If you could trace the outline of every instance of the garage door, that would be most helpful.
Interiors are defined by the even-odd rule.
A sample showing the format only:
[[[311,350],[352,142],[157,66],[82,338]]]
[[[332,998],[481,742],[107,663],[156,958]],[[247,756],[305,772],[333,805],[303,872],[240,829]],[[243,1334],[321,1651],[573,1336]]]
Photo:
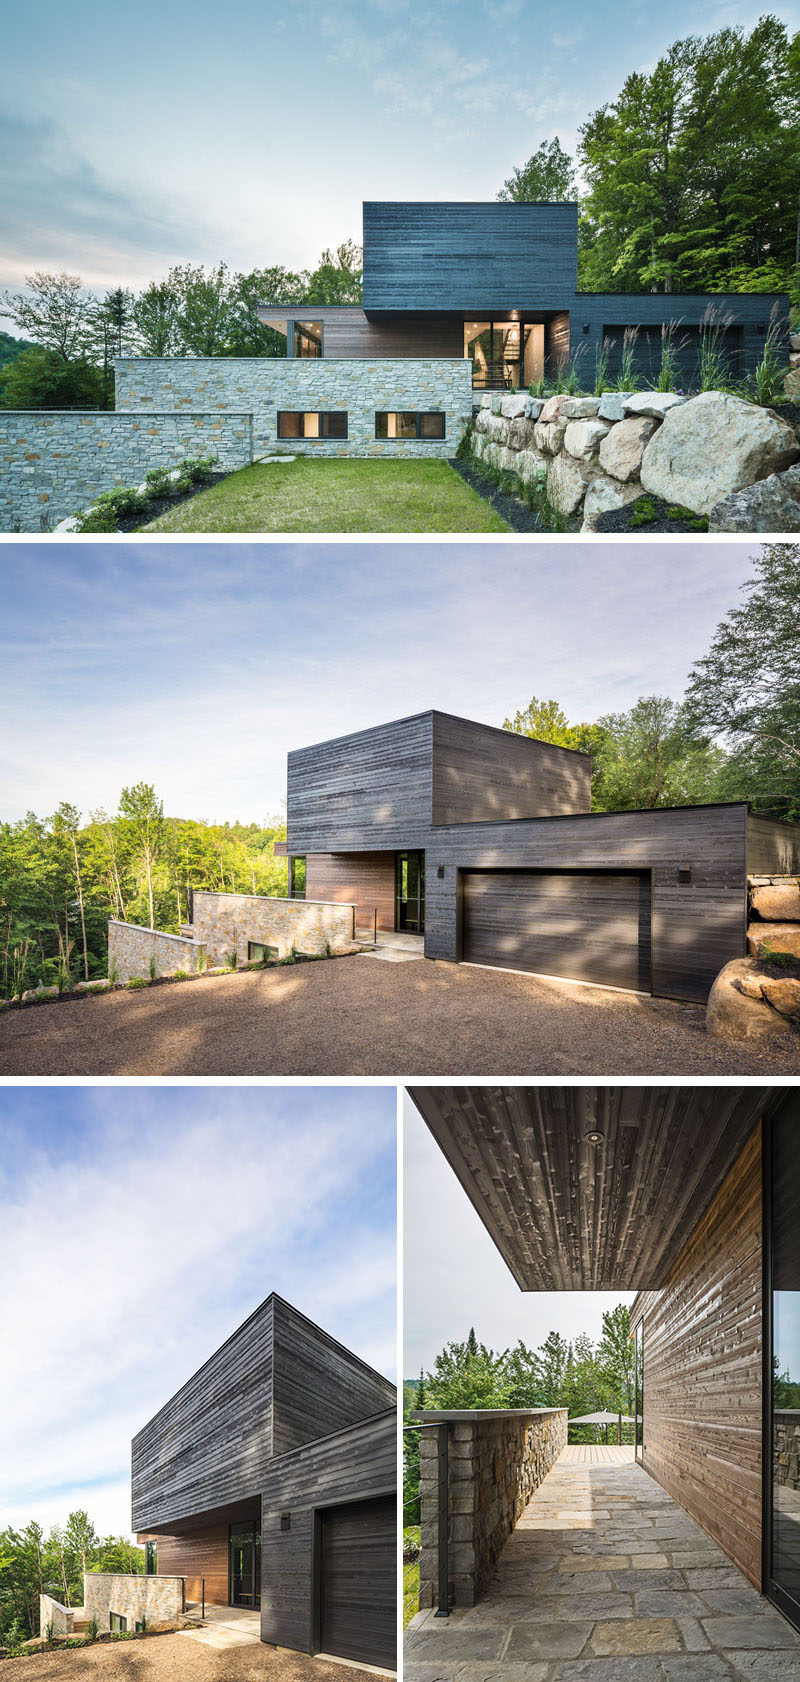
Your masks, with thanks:
[[[321,1515],[320,1644],[323,1652],[392,1669],[396,1668],[397,1583],[396,1502],[394,1496],[323,1510]]]
[[[650,991],[650,886],[648,873],[491,871],[463,873],[462,957],[465,961],[540,973],[623,988]]]

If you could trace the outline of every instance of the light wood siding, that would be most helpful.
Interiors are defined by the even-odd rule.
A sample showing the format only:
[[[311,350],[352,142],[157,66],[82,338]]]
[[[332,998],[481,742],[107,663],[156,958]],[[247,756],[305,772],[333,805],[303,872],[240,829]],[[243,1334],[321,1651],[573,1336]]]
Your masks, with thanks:
[[[748,871],[755,874],[791,874],[800,873],[800,825],[778,822],[750,814],[747,823],[747,861]]]
[[[306,898],[356,904],[356,927],[372,927],[373,913],[377,909],[379,930],[394,930],[395,854],[391,853],[315,854],[306,855]]]
[[[433,711],[433,824],[438,825],[497,819],[505,820],[591,810],[591,764],[588,756],[510,732]]]
[[[573,203],[512,204],[493,202],[366,202],[363,207],[363,297],[365,310],[430,310],[482,312],[509,310],[562,308],[577,285],[577,205]]]
[[[376,1417],[275,1460],[265,1481],[262,1504],[262,1640],[306,1652],[319,1650],[319,1562],[315,1558],[315,1509],[382,1496],[396,1491],[397,1417],[395,1407]],[[290,1514],[290,1529],[281,1529],[281,1515]]]
[[[283,1301],[276,1298],[274,1330],[273,1450],[277,1456],[370,1416],[394,1402],[396,1391],[391,1383]]]
[[[157,1575],[162,1576],[177,1575],[186,1577],[186,1600],[201,1601],[204,1578],[206,1604],[227,1605],[229,1601],[229,1525],[225,1523],[207,1526],[180,1536],[160,1535],[154,1538],[157,1544]],[[140,1543],[146,1538],[139,1536]]]
[[[309,306],[304,317],[323,322],[323,359],[422,358],[459,358],[465,352],[462,316],[414,314],[411,318],[369,320],[363,309],[357,306],[327,307]],[[258,309],[259,319],[265,324],[301,318],[297,306],[288,308],[266,306]]]
[[[143,1531],[259,1493],[272,1455],[273,1301],[271,1297],[230,1337],[132,1440],[132,1529]]]
[[[287,838],[290,853],[334,853],[340,851],[395,850],[422,845],[430,830],[432,795],[432,716],[430,711],[289,753],[287,795]]]
[[[761,1582],[762,1351],[762,1204],[761,1129],[759,1124],[676,1261],[661,1291],[649,1294],[635,1305],[635,1318],[644,1324],[644,1468],[690,1513],[758,1588]]]
[[[657,1290],[664,1286],[740,1152],[775,1096],[766,1088],[654,1087],[440,1087],[411,1087],[412,1098],[522,1290]],[[595,1129],[604,1135],[598,1147],[586,1136]]]

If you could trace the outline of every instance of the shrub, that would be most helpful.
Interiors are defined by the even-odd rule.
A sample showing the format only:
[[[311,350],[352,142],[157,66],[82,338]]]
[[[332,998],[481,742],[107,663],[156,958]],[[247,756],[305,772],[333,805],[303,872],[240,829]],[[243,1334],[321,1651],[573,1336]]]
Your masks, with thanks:
[[[100,494],[91,508],[77,514],[77,530],[82,533],[103,533],[117,531],[121,520],[145,514],[149,507],[149,497],[130,487],[121,488]]]
[[[158,971],[155,953],[152,953],[149,960],[149,972],[150,980],[153,981],[157,980]]]
[[[198,973],[202,973],[206,970],[208,962],[207,954],[204,948],[198,951],[198,961],[197,965]]]
[[[136,990],[148,987],[150,984],[150,980],[140,977],[132,977],[126,984],[127,990]]]
[[[109,966],[108,980],[111,987],[117,986],[119,979],[119,974],[116,962],[112,962]]]
[[[470,418],[464,428],[455,452],[455,459],[469,465],[473,457],[474,419]]]
[[[228,969],[232,971],[236,970],[238,961],[238,949],[235,944],[227,955],[226,961]]]
[[[148,496],[154,500],[172,494],[173,484],[169,468],[158,468],[146,472],[145,479]]]
[[[219,457],[214,455],[206,458],[186,458],[179,464],[182,476],[188,478],[190,485],[207,484],[212,479],[214,468],[218,465]]]
[[[93,1616],[87,1626],[87,1638],[89,1642],[93,1642],[98,1638],[99,1632],[99,1624],[97,1618]]]
[[[174,981],[183,981],[190,978],[190,973],[182,969],[178,969],[173,972],[171,979]]]
[[[789,371],[780,354],[782,336],[777,311],[774,305],[760,361],[745,386],[745,394],[761,406],[769,407],[785,398],[784,380]]]
[[[54,1645],[56,1636],[56,1628],[54,1620],[50,1619],[46,1625],[44,1634],[47,1647],[50,1648]]]

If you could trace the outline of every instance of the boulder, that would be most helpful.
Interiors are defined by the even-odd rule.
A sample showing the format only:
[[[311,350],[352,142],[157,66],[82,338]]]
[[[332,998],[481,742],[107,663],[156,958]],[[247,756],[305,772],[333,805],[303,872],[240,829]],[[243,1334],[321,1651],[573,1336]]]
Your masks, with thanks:
[[[789,366],[791,370],[800,366],[800,351],[796,351],[792,350],[789,355]]]
[[[600,474],[591,481],[587,491],[583,507],[583,531],[596,531],[598,518],[601,513],[616,511],[642,494],[642,486],[637,482],[628,485]]]
[[[544,400],[539,398],[528,397],[526,404],[525,414],[527,418],[535,420],[539,418],[544,404]]]
[[[596,456],[599,446],[609,430],[609,423],[593,419],[571,419],[567,425],[564,437],[564,449],[576,459],[589,460]]]
[[[566,395],[555,395],[545,400],[540,411],[539,420],[546,423],[557,419],[560,413],[561,408],[567,400]]]
[[[750,900],[751,908],[758,913],[760,918],[775,922],[800,922],[800,880],[793,878],[783,883],[758,886],[751,890]]]
[[[603,470],[612,477],[623,482],[638,480],[645,447],[659,424],[653,417],[633,416],[612,427],[600,445],[599,458]]]
[[[645,448],[640,474],[644,489],[673,503],[689,507],[695,513],[709,515],[719,502],[730,493],[789,467],[800,458],[800,446],[794,431],[773,412],[722,392],[705,392],[671,409]]]
[[[780,473],[772,474],[721,499],[712,510],[709,519],[709,531],[746,531],[761,532],[800,531],[800,463]]]
[[[634,393],[604,392],[600,400],[598,411],[598,418],[607,420],[612,423],[621,421],[625,418],[624,405]]]
[[[53,529],[55,534],[64,533],[75,533],[79,528],[79,519],[75,516],[70,516],[57,523]]]
[[[767,979],[762,982],[762,995],[772,1008],[790,1022],[800,1025],[800,981],[796,979]]]
[[[546,479],[547,468],[552,459],[533,449],[520,451],[516,457],[516,471],[521,481],[528,483],[541,479]]]
[[[794,397],[800,395],[800,368],[796,369],[791,369],[784,379],[784,390],[787,396]]]
[[[675,393],[664,393],[651,391],[634,394],[624,400],[623,409],[626,415],[644,416],[662,420],[666,414],[685,404],[686,398]]]
[[[535,421],[520,416],[509,423],[507,444],[510,450],[521,451],[535,448]]]
[[[549,499],[553,507],[564,516],[568,517],[577,511],[584,499],[590,475],[585,463],[581,462],[564,452],[551,461],[547,474],[547,487]]]
[[[96,979],[78,981],[75,985],[73,991],[77,993],[90,993],[102,992],[108,990],[110,985],[108,979]]]
[[[585,396],[580,397],[566,396],[561,399],[561,406],[559,412],[559,417],[566,420],[589,419],[597,418],[599,407],[599,399]]]
[[[796,352],[800,352],[800,334],[796,333],[790,333],[789,338],[790,349]]]
[[[787,1039],[792,1033],[791,1025],[782,1015],[762,1000],[750,997],[743,993],[737,983],[752,973],[753,965],[750,959],[737,959],[726,964],[716,977],[708,999],[706,1015],[706,1030],[712,1037],[736,1041],[757,1038]]]
[[[506,418],[511,420],[525,416],[528,398],[526,393],[517,393],[503,396],[501,403],[501,414]]]
[[[487,409],[491,410],[492,400],[492,393],[485,392],[480,395],[479,406],[482,409]]]
[[[767,924],[754,922],[747,925],[747,947],[752,956],[757,957],[763,944],[779,952],[792,955],[800,959],[800,924],[771,922]]]
[[[59,998],[59,988],[55,985],[50,986],[42,986],[24,991],[21,996],[21,1003],[37,1002],[41,1000]]]
[[[541,419],[535,423],[534,434],[535,445],[541,452],[553,456],[558,454],[562,448],[567,422],[547,421]]]

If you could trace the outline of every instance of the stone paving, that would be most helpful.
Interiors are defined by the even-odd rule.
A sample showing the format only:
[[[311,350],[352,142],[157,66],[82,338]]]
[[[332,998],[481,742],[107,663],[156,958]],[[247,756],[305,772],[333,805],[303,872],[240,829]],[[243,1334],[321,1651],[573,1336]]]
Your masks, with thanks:
[[[800,1639],[697,1524],[636,1464],[592,1464],[560,1459],[533,1497],[504,1550],[488,1590],[476,1607],[454,1610],[446,1621],[425,1610],[412,1621],[406,1636],[403,1682],[800,1682]]]

